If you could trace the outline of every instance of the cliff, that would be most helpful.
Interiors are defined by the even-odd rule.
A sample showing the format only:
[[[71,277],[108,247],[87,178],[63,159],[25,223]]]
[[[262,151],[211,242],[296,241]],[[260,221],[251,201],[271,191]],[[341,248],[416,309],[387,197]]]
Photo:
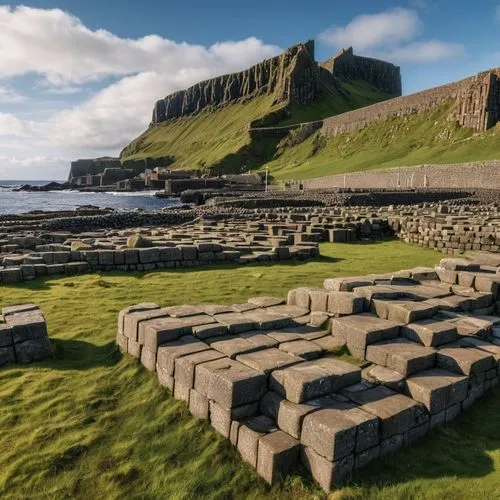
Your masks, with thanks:
[[[321,64],[316,63],[314,52],[314,40],[290,47],[282,54],[264,61],[238,73],[228,74],[198,83],[187,89],[176,92],[156,102],[153,110],[152,123],[154,125],[179,117],[195,114],[205,109],[216,108],[236,101],[253,98],[260,95],[274,95],[274,104],[285,102],[292,105],[305,105],[318,98],[321,84],[336,88],[340,85],[339,80],[350,80],[355,79],[364,80],[383,92],[395,95],[401,95],[401,80],[399,68],[389,63],[372,59],[355,56],[351,48],[342,52]]]
[[[437,109],[449,103],[452,107],[446,121],[454,123],[460,127],[471,129],[477,132],[484,132],[500,121],[500,68],[485,71],[468,78],[405,96],[392,99],[327,118],[323,122],[321,133],[327,137],[335,137],[339,135],[358,131],[373,123],[383,121],[393,117],[402,117],[415,114],[420,114]]]
[[[343,49],[331,58],[319,64],[320,67],[330,73],[335,77],[346,80],[362,80],[367,82],[379,89],[390,94],[401,95],[402,91],[400,69],[399,67],[387,62],[371,58],[354,55],[352,47],[347,49]]]
[[[178,91],[156,102],[153,112],[152,123],[157,124],[171,119],[196,113],[207,108],[215,108],[242,99],[247,99],[262,95],[275,94],[275,103],[287,101],[299,104],[306,104],[317,97],[317,91],[316,64],[314,60],[314,42],[311,40],[304,44],[295,45],[280,55],[263,61],[246,70],[236,73],[223,75],[212,79],[200,82],[185,90]]]

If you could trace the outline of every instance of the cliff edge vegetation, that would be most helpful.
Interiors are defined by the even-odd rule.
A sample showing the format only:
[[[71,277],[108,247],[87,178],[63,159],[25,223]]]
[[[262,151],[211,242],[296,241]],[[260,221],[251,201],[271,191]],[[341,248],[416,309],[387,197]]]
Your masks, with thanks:
[[[235,172],[245,168],[259,168],[276,157],[278,144],[287,132],[256,138],[248,131],[252,127],[277,127],[317,120],[389,99],[400,92],[399,68],[383,61],[368,60],[372,71],[366,72],[366,60],[350,53],[351,67],[339,66],[336,74],[332,66],[319,65],[314,59],[314,43],[311,41],[292,47],[282,54],[241,72],[212,79],[166,97],[155,104],[151,126],[121,152],[121,161],[168,156],[175,160],[169,167],[176,169],[205,169],[214,173]]]

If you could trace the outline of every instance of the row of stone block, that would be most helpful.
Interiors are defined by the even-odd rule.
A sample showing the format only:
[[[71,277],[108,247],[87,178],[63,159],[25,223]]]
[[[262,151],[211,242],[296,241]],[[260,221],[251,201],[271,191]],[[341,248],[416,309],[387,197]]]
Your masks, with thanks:
[[[488,352],[488,345],[461,346],[457,358],[450,343],[438,354],[448,361],[441,367],[435,368],[437,355],[433,349],[396,336],[405,326],[370,313],[332,314],[332,334],[289,325],[307,316],[312,299],[308,299],[308,308],[295,304],[284,305],[274,298],[262,298],[228,308],[224,306],[184,306],[160,309],[155,305],[138,305],[148,311],[125,310],[120,314],[117,342],[134,355],[150,370],[156,370],[160,384],[170,389],[176,398],[185,400],[194,416],[206,419],[238,448],[243,459],[249,462],[267,481],[275,481],[299,459],[324,489],[328,490],[348,475],[378,458],[420,438],[435,426],[449,423],[465,408],[498,382],[498,357]],[[361,379],[361,370],[354,365],[325,355],[326,350],[352,340],[353,328],[346,328],[344,340],[334,323],[344,321],[355,317],[360,327],[365,328],[365,344],[383,350],[384,334],[404,345],[412,344],[412,349],[395,352],[389,366],[386,354],[368,353],[369,358],[375,357],[380,369],[400,368],[404,373],[399,392],[389,389],[384,382]],[[289,319],[273,323],[264,321],[266,315],[285,314]],[[234,311],[255,311],[259,312],[243,318]],[[336,283],[340,287],[355,283],[355,278]],[[420,271],[420,275],[432,274],[430,270]],[[470,353],[477,358],[471,362]]]
[[[47,329],[45,319],[41,310],[34,304],[30,303],[6,307],[3,308],[0,318],[0,366],[4,366],[11,363],[19,363],[23,364],[37,361],[50,356],[52,352],[51,344],[47,333]]]

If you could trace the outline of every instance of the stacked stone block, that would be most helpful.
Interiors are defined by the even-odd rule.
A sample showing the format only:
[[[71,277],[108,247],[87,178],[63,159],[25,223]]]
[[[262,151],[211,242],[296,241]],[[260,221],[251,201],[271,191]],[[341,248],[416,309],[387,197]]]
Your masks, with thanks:
[[[50,356],[52,352],[51,344],[47,332],[46,323],[42,311],[34,304],[29,303],[2,308],[0,319],[0,367],[13,363],[25,364],[43,359]]]
[[[321,487],[328,491],[373,461],[417,441],[436,427],[450,424],[460,413],[499,383],[500,319],[498,313],[500,261],[489,255],[478,254],[477,261],[444,258],[436,268],[417,268],[389,274],[326,279],[323,288],[303,287],[289,291],[286,301],[275,297],[256,297],[243,304],[160,307],[156,304],[139,304],[123,310],[119,315],[117,343],[150,370],[156,372],[159,383],[170,390],[175,398],[184,400],[195,417],[207,420],[238,449],[242,458],[254,467],[267,482],[274,483],[292,470],[295,464],[302,463]],[[458,284],[466,275],[469,286]],[[353,358],[338,358],[347,351]]]

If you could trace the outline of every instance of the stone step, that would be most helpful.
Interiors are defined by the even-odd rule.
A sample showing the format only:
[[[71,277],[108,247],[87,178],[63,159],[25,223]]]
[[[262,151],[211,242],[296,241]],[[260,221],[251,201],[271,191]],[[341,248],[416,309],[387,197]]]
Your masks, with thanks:
[[[370,313],[363,313],[339,318],[332,318],[331,325],[332,335],[338,339],[344,341],[352,355],[361,359],[365,359],[366,351],[367,346],[381,341],[395,338],[399,336],[400,324],[389,320],[382,319],[375,315]]]
[[[429,369],[435,366],[436,358],[435,350],[421,345],[404,338],[399,338],[391,340],[379,342],[369,345],[366,350],[366,359],[371,362],[398,372],[405,376],[421,371]]]
[[[269,381],[269,389],[274,391],[283,396],[288,400],[295,403],[301,403],[308,400],[337,392],[349,385],[355,384],[361,380],[361,370],[356,366],[341,360],[332,358],[322,358],[318,360],[303,362],[297,365],[274,371],[271,375]]]

